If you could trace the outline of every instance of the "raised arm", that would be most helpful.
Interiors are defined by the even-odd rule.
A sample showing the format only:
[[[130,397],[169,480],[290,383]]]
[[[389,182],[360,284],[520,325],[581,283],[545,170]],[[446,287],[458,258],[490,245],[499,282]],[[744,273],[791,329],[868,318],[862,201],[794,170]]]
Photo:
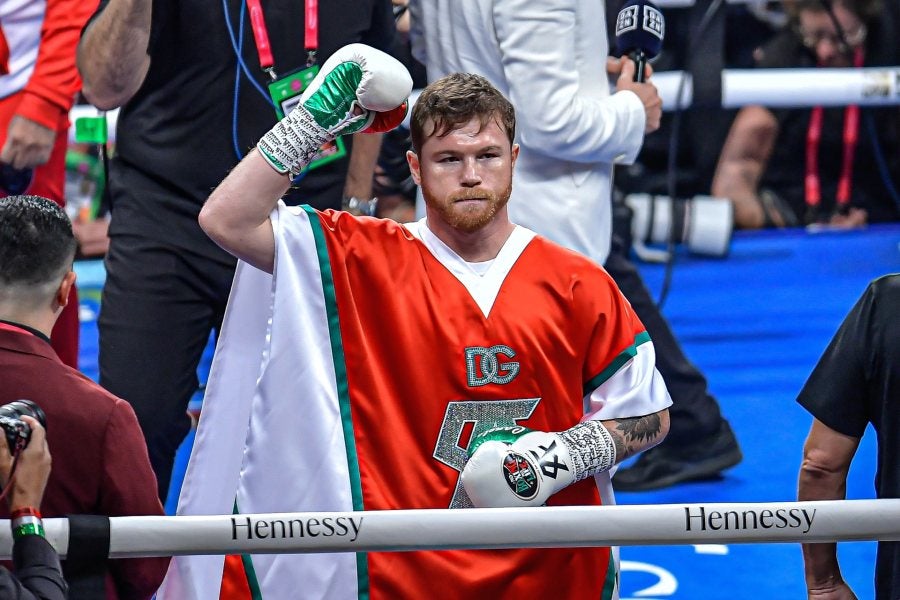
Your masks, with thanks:
[[[322,145],[340,135],[363,131],[378,133],[397,127],[405,115],[405,103],[413,84],[407,69],[394,58],[376,49],[360,44],[352,44],[339,50],[325,62],[320,72],[302,95],[299,106],[272,128],[257,145],[214,191],[201,211],[198,221],[205,232],[225,250],[255,267],[271,273],[274,268],[275,240],[269,216],[290,184],[290,177],[298,175],[315,156]]]
[[[83,95],[94,105],[103,110],[109,110],[123,105],[134,95],[143,83],[150,65],[148,48],[151,25],[152,0],[111,0],[85,31],[77,48],[77,65],[83,81]]]
[[[288,176],[273,169],[255,148],[248,154],[213,192],[199,214],[199,222],[201,227],[214,242],[236,257],[266,272],[273,272],[275,247],[273,230],[269,217],[280,198],[289,188],[290,180]]]

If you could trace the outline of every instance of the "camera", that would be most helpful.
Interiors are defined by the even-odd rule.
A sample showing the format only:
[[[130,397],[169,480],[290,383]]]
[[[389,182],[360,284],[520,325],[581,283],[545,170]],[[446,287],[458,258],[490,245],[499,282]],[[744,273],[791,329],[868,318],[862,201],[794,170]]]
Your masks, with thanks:
[[[31,427],[20,418],[23,416],[29,416],[37,420],[46,429],[46,417],[44,412],[35,402],[24,399],[20,399],[0,406],[0,426],[4,431],[10,452],[14,454],[22,450],[28,445],[31,435]]]
[[[686,245],[690,252],[706,256],[723,257],[728,253],[733,230],[733,204],[727,199],[700,195],[687,199],[678,199],[673,203],[668,196],[658,196],[642,193],[625,195],[624,202],[633,211],[632,232],[636,252],[642,259],[656,262],[651,258],[640,256],[645,244],[664,244],[671,238],[673,228],[675,241]],[[649,257],[654,255],[652,250],[647,249]]]

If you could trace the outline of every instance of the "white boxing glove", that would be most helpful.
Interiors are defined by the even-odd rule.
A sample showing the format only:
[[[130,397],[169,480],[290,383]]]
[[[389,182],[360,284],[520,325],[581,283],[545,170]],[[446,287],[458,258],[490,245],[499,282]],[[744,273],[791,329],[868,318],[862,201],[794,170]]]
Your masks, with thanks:
[[[560,433],[534,431],[523,427],[498,427],[474,437],[469,447],[469,459],[461,474],[463,486],[474,506],[480,508],[501,507],[541,506],[554,494],[575,482],[606,470],[616,463],[616,450],[611,435],[599,421],[586,421]]]
[[[412,87],[412,78],[404,65],[386,53],[363,44],[350,44],[340,49],[327,59],[319,72],[301,96],[298,106],[264,135],[257,145],[258,151],[278,173],[296,175],[312,160],[322,145],[341,135],[363,131],[378,132],[391,130],[401,123],[406,113],[406,102]]]

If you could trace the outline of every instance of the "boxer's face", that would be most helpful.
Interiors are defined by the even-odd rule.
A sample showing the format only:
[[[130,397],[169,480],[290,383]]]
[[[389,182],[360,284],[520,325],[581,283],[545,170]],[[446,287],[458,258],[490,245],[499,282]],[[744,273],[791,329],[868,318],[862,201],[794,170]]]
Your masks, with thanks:
[[[414,179],[421,187],[427,206],[437,212],[444,221],[455,229],[466,232],[477,231],[492,221],[497,214],[504,211],[511,193],[513,167],[519,150],[518,145],[511,145],[506,133],[496,119],[491,119],[484,127],[478,118],[473,118],[464,125],[443,135],[431,135],[426,138],[419,153],[410,155],[410,166]]]

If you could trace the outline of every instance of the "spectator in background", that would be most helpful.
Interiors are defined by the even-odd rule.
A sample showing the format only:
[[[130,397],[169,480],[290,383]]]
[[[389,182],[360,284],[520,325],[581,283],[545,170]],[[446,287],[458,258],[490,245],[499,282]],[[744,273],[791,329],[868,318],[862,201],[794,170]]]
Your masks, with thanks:
[[[276,120],[276,110],[265,87],[272,79],[261,67],[267,63],[253,35],[244,1],[209,2],[205,0],[106,0],[82,36],[78,58],[86,99],[102,109],[121,107],[109,182],[111,193],[110,245],[106,258],[107,276],[98,320],[100,384],[133,404],[145,436],[163,500],[167,495],[175,454],[191,425],[185,408],[198,387],[196,369],[212,330],[218,331],[234,272],[235,260],[203,235],[196,218],[208,194]],[[346,43],[362,42],[390,52],[395,32],[390,0],[333,0],[315,3],[286,0],[265,1],[259,13],[266,27],[274,68],[279,76],[324,60]],[[344,138],[350,157],[329,154],[297,184],[287,201],[308,203],[319,208],[341,208],[343,198],[366,203],[372,196],[372,182],[381,136]],[[285,88],[298,93],[304,83],[285,82]],[[316,12],[307,21],[305,10]]]
[[[415,221],[416,186],[412,178],[406,158],[406,152],[412,148],[409,127],[399,127],[385,134],[375,171],[373,190],[377,199],[376,216],[392,219],[401,222]],[[409,6],[407,0],[392,0],[398,33],[393,55],[406,66],[412,76],[414,89],[422,89],[428,84],[424,66],[412,56],[409,38],[410,22]]]
[[[156,482],[135,414],[128,403],[114,396],[76,370],[62,363],[49,346],[48,334],[68,302],[76,274],[71,270],[76,246],[70,221],[61,208],[52,201],[34,196],[8,196],[0,202],[0,405],[22,398],[32,400],[45,411],[49,427],[48,442],[54,449],[55,467],[49,479],[41,508],[46,517],[60,517],[72,514],[119,516],[163,514],[156,490]],[[65,560],[63,567],[73,598],[100,597],[135,600],[150,598],[162,580],[168,563],[167,558],[117,559],[105,565],[75,565]],[[8,518],[10,513],[0,510],[0,518]]]
[[[29,416],[23,416],[22,421],[31,429],[30,440],[27,446],[14,456],[5,435],[0,443],[0,483],[5,491],[9,485],[7,501],[12,521],[14,575],[4,568],[0,568],[0,597],[9,600],[65,600],[68,589],[62,574],[58,554],[45,538],[40,510],[43,496],[51,470],[51,461],[44,429],[38,421]]]
[[[673,397],[671,430],[666,441],[642,454],[635,466],[619,471],[613,481],[616,489],[638,491],[664,487],[683,481],[714,476],[743,459],[738,444],[715,399],[709,394],[704,376],[686,358],[619,241],[610,255],[612,235],[611,187],[613,166],[634,161],[646,134],[658,128],[661,117],[661,101],[653,84],[633,82],[635,64],[629,59],[609,59],[604,3],[591,0],[558,0],[537,3],[530,0],[412,0],[413,51],[433,80],[455,71],[481,73],[511,99],[522,118],[517,140],[521,148],[516,167],[516,184],[509,203],[510,219],[605,266],[640,317],[657,349],[657,366]],[[608,74],[615,79],[616,92],[610,95]]]
[[[80,31],[96,7],[96,0],[27,0],[0,2],[0,196],[27,193],[49,198],[64,206],[65,158],[68,141],[69,113],[80,85],[75,63],[75,53]],[[70,298],[51,335],[52,346],[64,363],[77,369],[79,329],[77,293],[72,285]]]
[[[846,317],[799,394],[798,402],[814,416],[813,424],[805,443],[799,478],[798,499],[802,501],[845,499],[847,476],[854,455],[867,426],[871,423],[877,435],[878,455],[875,487],[878,498],[900,498],[900,381],[900,274],[892,274],[874,280]],[[809,597],[825,600],[847,600],[857,598],[842,578],[834,544],[803,544],[806,581]],[[900,542],[879,542],[875,574],[876,599],[895,600],[900,597]]]
[[[385,134],[375,173],[373,189],[377,198],[376,216],[391,219],[402,223],[415,221],[416,185],[412,178],[406,158],[406,152],[411,150],[411,138],[409,129],[400,127]]]
[[[881,108],[851,106],[830,108],[770,109],[760,106],[746,106],[738,113],[723,147],[712,185],[712,195],[730,198],[735,208],[735,226],[745,228],[777,227],[818,224],[849,227],[900,219],[900,136],[900,110],[895,105]],[[765,68],[782,68],[892,66],[900,62],[896,2],[884,6],[880,0],[834,0],[833,4],[817,0],[791,0],[784,3],[791,25],[756,52],[756,65]]]

